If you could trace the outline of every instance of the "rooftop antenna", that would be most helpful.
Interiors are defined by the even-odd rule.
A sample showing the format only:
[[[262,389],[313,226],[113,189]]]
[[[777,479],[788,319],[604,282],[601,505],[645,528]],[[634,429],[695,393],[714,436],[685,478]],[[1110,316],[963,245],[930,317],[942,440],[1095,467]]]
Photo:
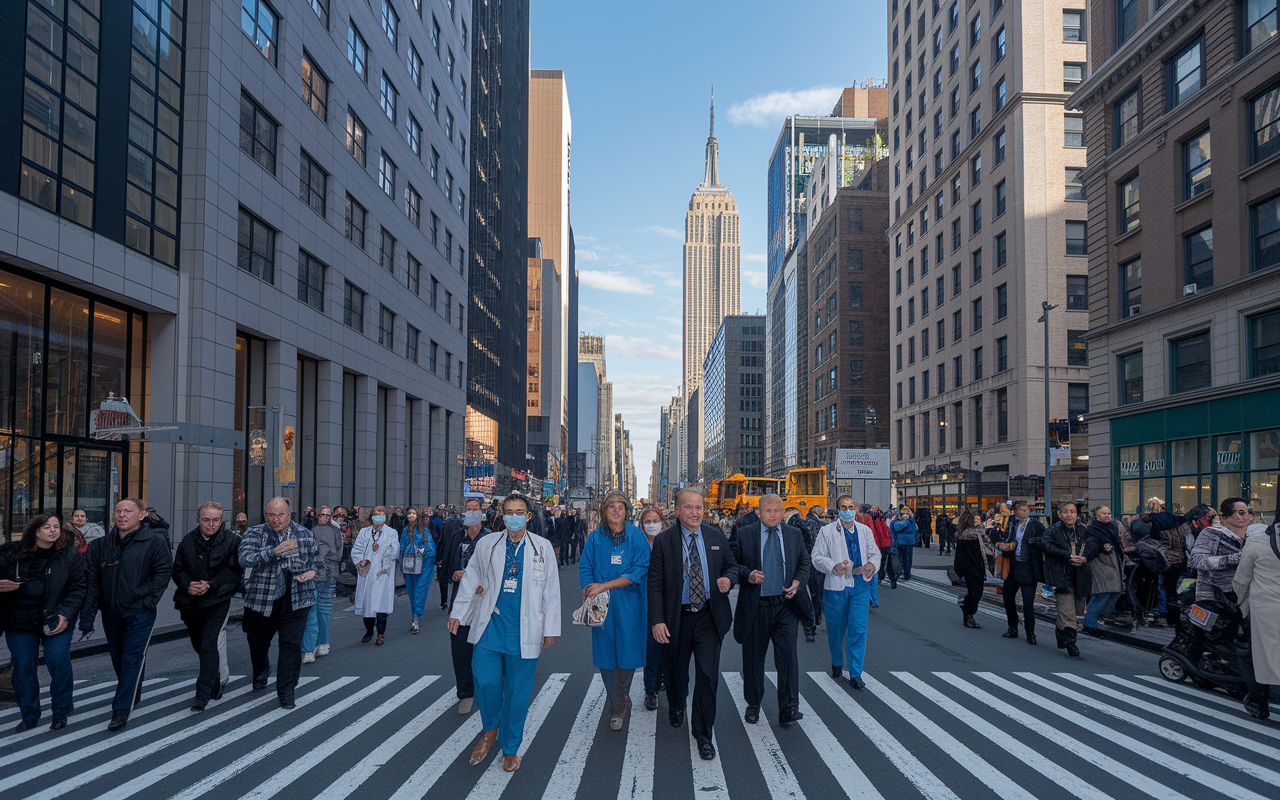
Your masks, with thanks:
[[[711,97],[710,120],[710,137],[714,138],[714,82],[711,85]]]

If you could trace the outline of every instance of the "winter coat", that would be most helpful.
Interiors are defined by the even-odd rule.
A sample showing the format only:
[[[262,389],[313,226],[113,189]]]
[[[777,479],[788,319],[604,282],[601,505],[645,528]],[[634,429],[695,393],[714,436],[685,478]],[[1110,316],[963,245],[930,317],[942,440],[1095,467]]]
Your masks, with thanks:
[[[1070,530],[1059,520],[1048,529],[1040,540],[1040,547],[1044,554],[1043,573],[1043,582],[1056,590],[1086,597],[1092,593],[1091,574],[1087,567],[1076,568],[1070,561],[1071,554],[1082,555],[1088,536],[1086,527],[1077,521]]]
[[[917,543],[918,537],[918,530],[917,525],[914,519],[908,518],[895,517],[889,526],[892,533],[895,545],[902,546],[913,546]]]
[[[180,543],[174,556],[172,577],[175,584],[174,605],[178,610],[203,609],[228,600],[240,585],[243,575],[238,558],[240,536],[225,528],[221,528],[207,541],[198,527],[186,535]],[[189,584],[198,581],[209,581],[209,590],[201,595],[193,596],[188,593]]]
[[[1275,623],[1280,617],[1280,540],[1274,524],[1263,534],[1250,535],[1246,540],[1239,564],[1234,575],[1233,584],[1241,611],[1252,620],[1251,631],[1253,662],[1256,678],[1259,683],[1273,685],[1280,684],[1280,627]]]
[[[87,599],[82,613],[91,620],[99,610],[125,615],[155,611],[172,575],[173,563],[168,539],[156,532],[144,521],[139,528],[122,539],[114,526],[106,537],[92,541],[85,557],[87,585]]]
[[[1092,594],[1098,594],[1120,592],[1124,591],[1122,547],[1115,522],[1103,523],[1095,518],[1087,527],[1087,538],[1083,554],[1088,560]],[[1111,552],[1105,552],[1104,545],[1110,544],[1112,548]]]
[[[321,583],[334,583],[339,575],[341,561],[344,553],[344,545],[342,531],[338,526],[327,523],[322,525],[317,525],[311,529],[317,545],[323,564],[323,569],[317,571],[316,582]]]
[[[987,567],[985,553],[988,548],[988,542],[986,532],[976,528],[972,528],[963,532],[956,540],[953,567],[958,576],[962,578],[970,577],[984,579],[987,574]]]
[[[885,519],[881,516],[874,516],[871,525],[877,546],[882,549],[892,546],[893,541],[889,526]]]
[[[926,539],[931,536],[933,531],[931,516],[926,509],[921,509],[915,516],[915,520],[919,534]]]
[[[1224,526],[1212,525],[1200,532],[1189,558],[1189,566],[1197,572],[1196,599],[1214,599],[1212,586],[1216,586],[1226,593],[1232,592],[1235,571],[1242,558],[1243,540]]]
[[[66,631],[72,629],[85,599],[87,588],[85,573],[85,558],[69,544],[50,559],[44,568],[45,598],[42,619],[60,615],[67,619]],[[21,556],[20,543],[14,542],[0,547],[0,578],[12,579]],[[6,630],[13,610],[17,605],[19,591],[0,593],[0,634]]]

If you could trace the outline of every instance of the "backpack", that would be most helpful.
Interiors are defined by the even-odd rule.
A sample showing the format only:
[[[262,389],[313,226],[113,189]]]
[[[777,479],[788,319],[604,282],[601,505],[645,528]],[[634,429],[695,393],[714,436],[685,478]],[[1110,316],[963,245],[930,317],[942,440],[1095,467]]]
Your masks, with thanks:
[[[1161,537],[1148,536],[1142,539],[1135,544],[1134,560],[1153,573],[1159,574],[1165,572],[1170,566],[1167,556],[1168,542]]]

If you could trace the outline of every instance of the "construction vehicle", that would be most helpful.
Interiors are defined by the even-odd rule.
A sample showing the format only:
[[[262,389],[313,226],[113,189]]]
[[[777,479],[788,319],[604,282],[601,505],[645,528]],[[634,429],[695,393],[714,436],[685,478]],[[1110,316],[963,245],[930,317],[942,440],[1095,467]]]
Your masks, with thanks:
[[[818,506],[828,509],[827,476],[827,466],[812,468],[795,468],[788,471],[782,493],[785,506],[785,518],[789,519],[793,513],[797,513],[802,517],[806,516],[811,508]]]
[[[718,506],[722,512],[732,514],[738,506],[745,505],[750,508],[757,508],[761,495],[780,492],[782,480],[774,478],[750,477],[738,473],[720,481]]]

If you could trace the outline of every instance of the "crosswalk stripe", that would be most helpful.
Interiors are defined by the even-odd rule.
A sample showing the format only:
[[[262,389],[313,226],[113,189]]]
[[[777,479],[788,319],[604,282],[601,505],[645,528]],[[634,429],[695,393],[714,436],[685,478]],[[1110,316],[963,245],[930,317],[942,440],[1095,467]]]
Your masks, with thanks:
[[[1047,729],[1044,722],[1020,710],[973,684],[950,673],[938,671],[935,675],[969,696],[1025,727],[1032,732],[1048,740],[1052,745],[1060,747],[1146,794],[1166,800],[1191,800],[1188,797],[1162,784],[1150,776],[1142,773],[1087,745],[1069,735],[1059,736],[1056,729]]]
[[[1035,680],[1038,685],[1086,706],[1097,705],[1104,714],[1120,719],[1169,741],[1241,770],[1269,783],[1280,786],[1280,773],[1258,766],[1247,760],[1169,729],[1166,723],[1173,721],[1193,727],[1199,732],[1207,733],[1231,742],[1234,747],[1246,749],[1280,761],[1280,751],[1247,738],[1238,736],[1220,728],[1127,696],[1117,691],[1082,680],[1084,686],[1102,695],[1138,708],[1161,718],[1161,723],[1157,724],[1104,704],[1098,704],[1087,696],[1027,673],[1014,673],[1025,679]],[[1075,683],[1074,677],[1059,673],[1060,678],[1065,677]]]
[[[1104,736],[1110,743],[1183,776],[1212,790],[1239,800],[1246,797],[1250,800],[1264,800],[1262,796],[1226,779],[1189,764],[1183,759],[1171,758],[1165,753],[1147,744],[1067,708],[1044,696],[989,672],[974,672],[976,676],[1008,691],[1011,695],[1023,698],[1037,704],[1040,709],[1063,718],[1094,734]],[[1109,711],[1105,704],[1086,702],[1084,707],[1105,713]],[[1119,715],[1122,721],[1134,722],[1132,715]],[[1047,682],[1037,679],[1037,686],[1045,687]]]
[[[696,740],[691,734],[688,738],[693,777],[693,786],[695,794],[700,800],[730,800],[722,764],[718,742],[713,731],[712,742],[717,757],[709,761],[702,759],[698,752]]]
[[[920,792],[923,796],[932,800],[959,800],[958,796],[949,788],[854,699],[829,674],[810,671],[809,675],[836,705],[855,725],[899,770]]]
[[[628,725],[626,746],[619,786],[618,800],[649,800],[653,793],[655,756],[656,752],[656,728],[658,712],[651,712],[644,708],[645,689],[642,677],[633,680],[631,692],[632,704],[632,714]]]
[[[763,724],[744,724],[748,740],[759,764],[771,798],[804,798],[803,793],[772,728],[766,720]],[[735,672],[723,672],[723,679],[740,714],[745,713],[746,704],[742,674]]]
[[[598,673],[593,675],[585,697],[543,794],[544,800],[557,800],[576,796],[591,747],[599,727],[600,716],[606,699],[606,693],[601,677]]]
[[[806,700],[802,693],[799,697],[800,710],[805,716],[797,724],[808,737],[825,764],[829,767],[836,781],[847,797],[858,800],[884,800],[882,796],[850,756],[845,746],[840,743]],[[776,686],[777,680],[776,672],[767,672],[767,676]]]
[[[1144,675],[1137,675],[1136,678],[1141,681],[1160,686],[1167,690],[1186,695],[1236,711],[1242,708],[1241,702],[1220,696],[1215,692],[1192,687],[1177,683],[1173,683],[1163,679]],[[1116,676],[1104,675],[1098,676],[1110,680]],[[1255,726],[1253,730],[1268,730],[1261,726]]]
[[[114,697],[115,693],[116,681],[111,681],[80,689],[73,696],[73,705],[84,706]],[[0,712],[0,723],[11,718],[16,719],[21,713],[20,707]],[[153,685],[166,682],[168,678],[157,678],[144,681],[144,688]],[[48,702],[49,698],[48,689],[41,691],[40,697],[42,705]],[[107,688],[111,689],[96,695],[86,696],[89,692],[102,690]]]
[[[467,717],[462,725],[438,747],[426,761],[403,783],[392,797],[392,800],[422,800],[449,765],[458,760],[459,756],[464,754],[464,748],[473,742],[481,731],[482,723],[480,714],[477,710]]]
[[[1242,716],[1238,717],[1225,716],[1214,708],[1187,701],[1152,688],[1149,686],[1107,675],[1100,675],[1099,677],[1126,688],[1133,692],[1149,696],[1174,704],[1180,709],[1193,711],[1214,717],[1219,722],[1243,728],[1253,733],[1275,739],[1280,739],[1280,732],[1268,726],[1261,726],[1251,719],[1243,716],[1244,712],[1240,702],[1223,703]],[[1208,692],[1199,692],[1203,699],[1215,699]],[[1200,727],[1198,721],[1195,727]]]
[[[548,678],[531,703],[525,723],[523,739],[516,755],[524,756],[570,676],[570,673],[553,673]],[[500,796],[514,775],[502,769],[501,747],[499,742],[495,742],[488,768],[484,772],[468,796],[468,800],[494,800]]]
[[[886,686],[865,672],[862,677],[868,689],[916,729],[985,785],[989,787],[1001,798],[1016,797],[1025,800],[1035,800],[1035,796],[1028,792],[1001,771],[975,753],[950,734],[907,703]]]
[[[64,749],[67,743],[102,731],[99,726],[102,720],[90,712],[83,714],[73,714],[68,720],[68,725],[72,730],[53,739],[43,738],[25,749],[9,754],[7,760],[10,764],[52,749]],[[184,697],[180,696],[159,702],[151,702],[151,698],[190,686],[195,683],[195,678],[161,687],[147,694],[150,701],[145,705],[140,707],[130,716],[133,719],[183,701]],[[36,730],[20,733],[16,733],[0,739],[0,749],[19,739],[33,739]],[[109,713],[103,717],[109,718]]]
[[[900,584],[917,592],[938,598],[956,604],[960,597],[958,593],[949,593],[941,587],[925,586],[912,581]],[[1001,611],[991,608],[985,604],[979,602],[978,613],[1003,620],[1006,619],[1006,615]]]
[[[1001,730],[957,703],[949,699],[911,674],[904,672],[893,672],[894,676],[947,712],[1049,780],[1053,784],[1060,786],[1082,800],[1107,800],[1110,796],[1090,784],[1082,781],[1068,770],[1041,755],[1021,741]]]
[[[429,675],[421,678],[354,722],[343,726],[340,731],[321,744],[310,748],[303,756],[294,760],[243,796],[241,800],[265,800],[274,796],[299,778],[309,770],[352,741],[379,721],[417,695],[438,679],[438,675]],[[174,797],[183,798],[196,796],[185,792]],[[339,705],[329,709],[336,714],[341,710]],[[357,763],[364,767],[365,761],[361,758]],[[353,697],[350,702],[358,701],[360,697]]]
[[[316,800],[345,800],[380,768],[384,766],[448,710],[454,707],[456,689],[448,692],[389,738],[376,750],[360,761],[360,765],[369,767],[368,771],[348,770],[340,778],[317,795]],[[345,732],[338,735],[347,738]]]

